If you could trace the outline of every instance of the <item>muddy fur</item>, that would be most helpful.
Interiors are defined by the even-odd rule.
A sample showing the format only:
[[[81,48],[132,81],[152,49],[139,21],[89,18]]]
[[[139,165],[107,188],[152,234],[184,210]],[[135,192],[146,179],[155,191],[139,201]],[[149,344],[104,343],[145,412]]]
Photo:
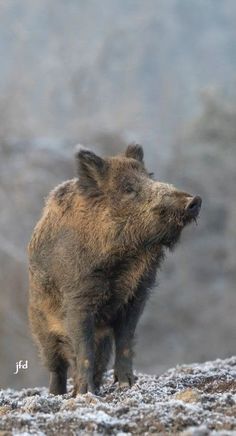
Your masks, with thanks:
[[[132,385],[134,381],[132,366],[134,333],[149,292],[155,281],[156,272],[164,256],[165,248],[173,248],[179,238],[183,227],[197,217],[200,206],[191,211],[187,206],[192,198],[190,194],[179,191],[171,185],[155,181],[145,168],[143,158],[143,148],[138,145],[129,145],[123,155],[107,158],[102,158],[88,150],[81,149],[76,156],[78,172],[78,178],[64,182],[51,192],[46,202],[42,216],[35,228],[28,248],[29,256],[29,314],[32,333],[38,345],[44,362],[50,372],[50,393],[61,394],[66,392],[67,369],[72,368],[74,379],[74,394],[92,392],[99,388],[112,351],[112,344],[115,344],[115,363],[114,368],[115,380],[122,386]]]

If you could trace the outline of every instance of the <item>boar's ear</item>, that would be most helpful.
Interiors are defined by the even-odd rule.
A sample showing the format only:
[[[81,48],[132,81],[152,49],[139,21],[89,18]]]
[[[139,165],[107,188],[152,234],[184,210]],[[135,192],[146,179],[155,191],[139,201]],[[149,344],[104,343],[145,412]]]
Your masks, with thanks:
[[[133,144],[129,144],[127,148],[125,153],[126,157],[132,158],[137,160],[141,162],[143,162],[144,153],[143,150],[142,146],[138,144],[132,143]]]
[[[76,153],[77,167],[79,178],[79,185],[83,190],[85,192],[91,195],[97,195],[100,191],[101,182],[105,175],[107,170],[108,165],[106,161],[91,151],[83,148],[80,148]]]

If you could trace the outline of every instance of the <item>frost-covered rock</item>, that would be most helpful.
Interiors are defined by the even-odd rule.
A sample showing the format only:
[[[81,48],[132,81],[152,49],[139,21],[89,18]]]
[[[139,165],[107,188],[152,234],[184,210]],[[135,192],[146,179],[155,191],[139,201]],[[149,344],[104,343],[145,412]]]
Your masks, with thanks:
[[[130,389],[120,390],[117,385],[113,385],[112,370],[106,374],[104,386],[98,396],[89,394],[72,398],[71,393],[72,387],[69,383],[69,393],[63,396],[49,396],[47,388],[24,389],[20,391],[9,389],[0,392],[0,435],[55,435],[90,435],[107,434],[122,435],[174,434],[204,436],[209,434],[226,436],[236,434],[236,356],[225,360],[218,360],[201,364],[184,365],[171,369],[159,377],[141,374],[137,374],[138,378],[136,384]]]

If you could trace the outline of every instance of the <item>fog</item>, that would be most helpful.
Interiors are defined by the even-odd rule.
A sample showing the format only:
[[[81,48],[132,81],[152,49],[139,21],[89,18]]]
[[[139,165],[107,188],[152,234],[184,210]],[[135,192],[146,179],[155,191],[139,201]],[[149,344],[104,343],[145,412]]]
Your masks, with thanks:
[[[192,225],[184,230],[181,242],[173,253],[169,253],[158,276],[158,286],[154,289],[137,331],[135,368],[148,373],[160,373],[165,369],[180,363],[200,362],[219,357],[224,358],[235,354],[236,256],[236,204],[235,200],[236,162],[236,2],[232,0],[145,0],[104,0],[100,1],[64,0],[1,0],[0,5],[0,54],[1,58],[0,81],[0,293],[0,387],[22,387],[46,385],[48,377],[40,362],[29,329],[27,315],[28,278],[27,273],[27,245],[48,193],[55,185],[75,175],[74,150],[76,144],[81,143],[103,155],[114,154],[123,150],[129,142],[134,141],[143,144],[146,164],[158,180],[167,181],[188,192],[203,196],[203,205],[198,226]],[[13,375],[18,360],[28,360],[28,369]]]

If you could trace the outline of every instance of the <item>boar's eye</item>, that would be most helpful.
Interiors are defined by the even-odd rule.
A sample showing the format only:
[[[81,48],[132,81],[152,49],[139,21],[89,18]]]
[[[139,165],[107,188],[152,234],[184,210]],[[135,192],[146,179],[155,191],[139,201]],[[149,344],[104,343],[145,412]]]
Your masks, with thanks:
[[[154,178],[154,174],[155,173],[152,172],[148,173],[148,174],[150,178]]]
[[[125,185],[124,185],[122,189],[125,194],[136,194],[137,192],[134,186],[130,185],[131,184],[127,184]]]
[[[128,186],[123,190],[127,193],[131,193],[136,191],[131,187],[131,186]]]

